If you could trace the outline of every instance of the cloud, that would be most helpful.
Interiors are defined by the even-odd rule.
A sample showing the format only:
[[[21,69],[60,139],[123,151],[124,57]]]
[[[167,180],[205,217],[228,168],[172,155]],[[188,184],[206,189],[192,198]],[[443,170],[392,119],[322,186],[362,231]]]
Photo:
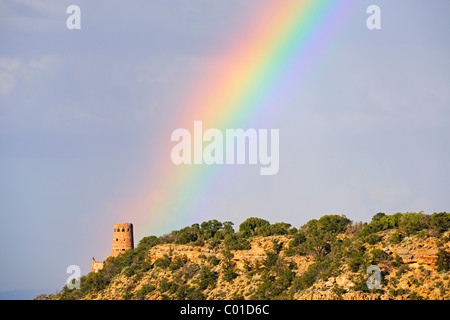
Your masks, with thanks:
[[[29,30],[38,31],[56,29],[57,31],[59,25],[64,25],[60,22],[63,21],[66,15],[65,10],[68,4],[60,1],[54,0],[33,1],[33,0],[8,0],[0,3],[0,21],[3,30],[13,29],[30,31]]]
[[[12,71],[18,69],[21,65],[20,59],[16,58],[9,59],[7,58],[0,58],[0,69],[3,69],[8,71]]]
[[[16,79],[14,73],[17,70],[21,68],[21,61],[17,58],[7,59],[9,58],[0,58],[0,96],[4,96],[9,94],[15,89],[16,83]]]
[[[18,9],[18,10],[31,12],[35,14],[56,15],[61,12],[60,7],[68,6],[67,2],[56,0],[43,0],[39,1],[31,0],[7,0],[5,5],[3,7],[9,6],[11,8]]]
[[[23,61],[17,57],[10,58],[4,57],[0,57],[0,95],[10,95],[18,85],[16,84],[22,80],[29,81],[39,81],[41,76],[56,76],[60,71],[63,64],[60,56],[52,54],[48,54],[37,58],[33,58],[28,61]]]
[[[41,71],[49,75],[54,75],[58,74],[62,66],[62,60],[60,56],[52,54],[47,54],[49,55],[44,55],[39,58],[35,59],[31,59],[28,64],[28,67],[35,70]]]
[[[14,77],[9,73],[8,72],[0,71],[0,96],[9,94],[14,90],[16,82]]]

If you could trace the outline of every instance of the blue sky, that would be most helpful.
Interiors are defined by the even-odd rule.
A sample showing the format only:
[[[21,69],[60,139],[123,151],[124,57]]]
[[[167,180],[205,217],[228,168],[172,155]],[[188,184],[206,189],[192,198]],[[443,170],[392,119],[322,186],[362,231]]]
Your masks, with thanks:
[[[189,91],[193,80],[203,73],[220,53],[217,49],[236,35],[260,3],[256,0],[126,1],[0,0],[0,211],[2,218],[0,276],[0,291],[32,289],[60,289],[67,279],[66,268],[72,264],[80,265],[83,275],[90,271],[90,257],[105,258],[110,250],[109,225],[122,221],[117,209],[134,194],[142,173],[152,168],[152,151],[170,140],[170,119],[180,112],[179,99]],[[422,210],[426,213],[449,211],[448,183],[450,176],[450,47],[449,22],[450,2],[445,0],[391,1],[361,1],[361,10],[349,23],[347,31],[339,36],[332,50],[287,103],[272,125],[280,130],[280,172],[274,177],[260,177],[257,168],[248,166],[239,169],[226,193],[216,193],[211,188],[197,209],[211,214],[189,215],[166,230],[150,230],[157,235],[197,222],[199,216],[234,221],[236,226],[248,216],[260,216],[272,222],[283,221],[298,226],[326,214],[343,214],[355,221],[369,221],[376,212],[392,213]],[[379,4],[382,15],[382,29],[369,31],[365,26],[366,14],[364,8],[371,4]],[[80,30],[67,30],[66,25],[66,7],[77,3],[82,10]],[[140,226],[135,226],[135,243],[150,231]]]

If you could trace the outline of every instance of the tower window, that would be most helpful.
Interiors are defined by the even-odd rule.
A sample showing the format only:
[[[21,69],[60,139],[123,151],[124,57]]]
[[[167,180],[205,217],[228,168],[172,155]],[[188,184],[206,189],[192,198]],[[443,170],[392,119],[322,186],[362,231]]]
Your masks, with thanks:
[[[118,238],[116,238],[116,241],[118,241]]]
[[[123,232],[126,230],[123,228],[122,231]]]

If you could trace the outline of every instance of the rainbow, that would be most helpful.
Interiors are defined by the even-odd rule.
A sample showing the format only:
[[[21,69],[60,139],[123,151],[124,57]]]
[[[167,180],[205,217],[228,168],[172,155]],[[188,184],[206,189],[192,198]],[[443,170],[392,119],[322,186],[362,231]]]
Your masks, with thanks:
[[[358,0],[277,0],[275,1],[262,1],[259,9],[248,19],[249,23],[247,29],[241,31],[222,51],[221,57],[204,78],[197,81],[189,97],[185,97],[180,101],[181,113],[174,121],[173,128],[192,128],[193,120],[202,120],[204,128],[247,128],[252,125],[264,123],[267,125],[283,108],[289,98],[306,82],[314,67],[318,65],[319,60],[331,45],[337,34],[356,10]],[[170,159],[170,150],[172,146],[169,135],[166,143],[157,154],[161,158],[154,168],[157,173],[142,186],[145,192],[131,201],[124,209],[129,221],[134,222],[137,230],[140,225],[144,226],[143,235],[160,234],[162,230],[166,232],[191,220],[194,208],[204,192],[215,181],[219,181],[218,175],[227,166],[189,165],[175,166]]]

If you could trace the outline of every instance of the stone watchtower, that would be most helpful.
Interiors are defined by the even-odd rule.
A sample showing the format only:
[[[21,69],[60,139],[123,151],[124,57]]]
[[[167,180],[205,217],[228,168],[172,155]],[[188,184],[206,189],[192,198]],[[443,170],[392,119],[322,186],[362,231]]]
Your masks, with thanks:
[[[134,249],[133,224],[131,223],[123,223],[121,224],[114,224],[113,238],[112,247],[112,253],[107,257],[115,257],[129,249]],[[103,268],[105,262],[99,262],[92,258],[92,272],[97,272]]]
[[[123,223],[121,224],[114,224],[113,240],[112,245],[112,251],[110,256],[115,257],[127,250],[134,248],[133,229],[133,223]]]

